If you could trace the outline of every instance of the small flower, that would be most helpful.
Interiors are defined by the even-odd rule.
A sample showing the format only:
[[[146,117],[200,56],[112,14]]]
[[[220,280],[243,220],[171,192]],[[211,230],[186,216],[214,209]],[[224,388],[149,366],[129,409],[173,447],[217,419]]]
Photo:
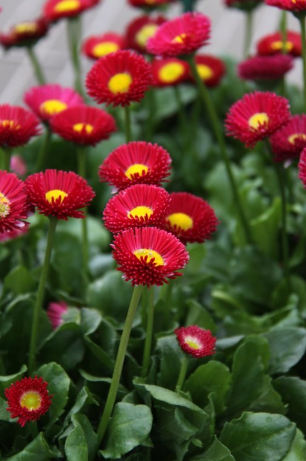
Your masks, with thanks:
[[[180,60],[176,58],[171,58],[157,59],[157,58],[152,61],[153,84],[158,87],[173,86],[185,81],[186,81],[189,76],[189,68],[188,64],[184,61]]]
[[[92,59],[96,60],[109,54],[125,48],[125,39],[120,35],[112,32],[100,35],[92,36],[88,37],[84,42],[82,46],[82,50],[83,54]]]
[[[170,156],[166,150],[160,146],[142,141],[136,141],[120,146],[111,153],[104,161],[99,170],[99,175],[102,182],[107,182],[112,185],[121,190],[138,183],[147,184],[151,184],[159,186],[169,176],[171,160]]]
[[[15,174],[0,170],[0,234],[20,229],[26,226],[25,219],[27,219],[29,211],[29,207],[27,197],[24,188],[24,184]]]
[[[255,92],[247,94],[241,99],[232,105],[227,116],[225,124],[228,136],[232,136],[238,139],[248,147],[253,147],[259,141],[270,136],[286,122],[290,116],[289,107],[289,101],[285,98],[270,92],[261,92],[255,91]]]
[[[0,34],[0,41],[1,45],[5,48],[29,46],[33,46],[38,40],[46,35],[48,31],[48,24],[43,18],[39,18],[39,19],[31,21],[22,22],[17,24],[12,27],[8,33],[4,34]]]
[[[148,9],[146,8],[151,8],[151,9],[159,7],[165,5],[167,5],[175,1],[176,0],[128,0],[128,1],[131,6],[143,8]]]
[[[116,235],[112,245],[113,251],[113,256],[119,265],[118,270],[123,272],[123,277],[126,281],[131,280],[133,285],[145,285],[150,286],[168,283],[167,278],[173,279],[181,275],[177,270],[183,269],[189,260],[189,256],[183,244],[173,235],[163,230],[153,227],[140,227],[142,228],[129,229]]]
[[[39,134],[39,123],[36,117],[30,111],[18,106],[12,106],[8,104],[0,105],[0,147],[17,147],[25,145],[32,137]]]
[[[63,18],[68,18],[76,16],[80,14],[84,11],[89,9],[97,5],[101,0],[48,0],[45,4],[43,10],[44,16],[48,22],[55,22]]]
[[[147,15],[143,15],[133,20],[128,26],[126,32],[127,47],[133,49],[141,53],[145,53],[148,40],[154,35],[159,26],[165,22],[166,18],[160,15],[156,17],[154,17]]]
[[[110,134],[115,131],[116,127],[113,117],[101,109],[82,105],[83,106],[76,106],[66,109],[58,114],[53,116],[50,123],[51,130],[56,133],[64,139],[79,145],[95,145],[101,141],[109,138]]]
[[[79,94],[70,88],[64,88],[57,84],[45,84],[47,85],[34,86],[25,93],[24,100],[28,106],[43,122],[48,123],[52,116],[70,107],[78,106],[85,103]]]
[[[147,48],[148,52],[165,57],[187,55],[194,52],[207,43],[210,36],[210,30],[211,24],[209,18],[198,12],[196,13],[186,13],[172,20],[168,21],[159,27],[155,34],[148,41]]]
[[[213,87],[217,86],[224,75],[226,70],[224,64],[222,60],[216,57],[208,55],[196,55],[195,58],[197,70],[200,77],[207,87]],[[190,72],[190,77],[193,81],[194,79]]]
[[[278,162],[282,162],[288,160],[299,157],[299,156],[302,151],[306,146],[306,115],[296,115],[291,117],[288,122],[272,135],[270,139],[272,149],[274,156],[274,160]]]
[[[52,302],[49,304],[46,312],[49,319],[52,325],[52,328],[55,329],[59,327],[63,322],[63,317],[62,319],[63,314],[67,312],[68,308],[68,306],[64,301],[60,301],[58,302]]]
[[[306,12],[306,4],[305,0],[265,0],[266,5],[277,7],[283,10],[292,11],[290,12],[297,13],[302,13]]]
[[[261,81],[270,80],[279,80],[287,73],[292,69],[293,65],[293,59],[291,56],[282,54],[271,56],[257,56],[249,58],[238,65],[238,74],[241,79],[248,80]]]
[[[50,409],[52,396],[49,393],[47,387],[49,384],[40,377],[35,376],[34,378],[24,378],[11,384],[9,388],[5,389],[5,395],[8,401],[8,406],[7,411],[11,413],[11,418],[18,418],[18,422],[22,428],[28,422],[36,421]]]
[[[86,85],[89,95],[99,103],[113,104],[115,106],[124,106],[128,105],[132,102],[138,102],[143,98],[145,93],[149,88],[152,82],[151,66],[143,57],[133,52],[126,50],[122,50],[106,56],[98,60],[93,66],[87,76]]]
[[[306,188],[306,148],[304,148],[301,154],[300,159],[298,166],[299,172],[299,178],[302,182],[303,183],[305,190]]]
[[[26,191],[28,195],[31,205],[37,207],[40,214],[47,216],[53,216],[60,220],[66,220],[70,217],[79,218],[85,218],[84,214],[80,209],[88,206],[96,194],[83,178],[77,175],[73,172],[69,172],[53,170],[47,170],[43,173],[41,172],[32,175],[27,178],[25,182]]]
[[[185,244],[188,242],[192,243],[195,242],[202,243],[206,240],[211,238],[211,234],[215,232],[219,223],[214,211],[206,201],[201,198],[185,192],[179,192],[170,194],[170,205],[165,220],[166,230],[172,233],[177,237]]]
[[[10,162],[10,170],[18,176],[25,176],[27,172],[27,167],[26,163],[23,158],[19,155],[12,155]]]
[[[282,33],[280,32],[275,32],[275,33],[267,35],[260,40],[257,44],[257,51],[258,55],[273,55],[278,54],[283,52],[284,47]],[[294,57],[300,57],[302,53],[302,47],[301,34],[294,31],[287,31],[286,41],[285,45],[285,49],[286,53]]]
[[[247,11],[251,11],[252,10],[258,6],[264,1],[262,0],[225,0],[225,2],[226,6],[235,8]]]
[[[13,230],[3,233],[2,234],[0,229],[0,242],[5,242],[9,241],[14,240],[28,233],[29,228],[30,227],[26,226],[25,227]],[[1,217],[0,219],[0,228],[1,226]],[[1,208],[1,203],[0,206]]]
[[[111,232],[115,233],[130,228],[134,227],[155,226],[160,227],[163,223],[169,204],[169,195],[164,189],[153,185],[137,184],[122,191],[108,202],[104,211],[103,216],[105,227]]]
[[[215,348],[216,338],[212,334],[210,330],[206,330],[201,328],[196,325],[192,325],[192,326],[176,328],[175,332],[179,345],[184,352],[196,358],[201,358],[207,356],[213,355],[215,352]]]

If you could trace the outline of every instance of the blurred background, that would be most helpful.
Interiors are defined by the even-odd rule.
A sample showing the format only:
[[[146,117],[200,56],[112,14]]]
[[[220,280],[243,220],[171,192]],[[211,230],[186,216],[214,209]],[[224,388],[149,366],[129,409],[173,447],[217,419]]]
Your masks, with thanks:
[[[196,9],[209,16],[212,21],[212,35],[210,45],[205,47],[205,53],[210,53],[219,56],[229,55],[242,60],[243,40],[245,29],[245,15],[241,11],[224,7],[224,0],[198,0]],[[73,70],[69,61],[66,31],[66,21],[62,20],[52,26],[47,36],[38,43],[35,48],[38,58],[44,69],[49,83],[57,82],[65,86],[73,86]],[[0,103],[20,104],[25,90],[36,83],[27,55],[23,49],[11,49],[7,52],[0,48]],[[129,6],[126,0],[102,0],[101,4],[82,15],[83,25],[83,38],[96,34],[112,31],[123,33],[129,21],[141,14],[140,10]],[[0,15],[0,32],[7,32],[10,27],[18,22],[36,19],[40,14],[45,0],[0,0],[2,11]],[[265,6],[261,6],[255,10],[254,27],[251,50],[251,54],[255,49],[255,42],[265,34],[273,32],[277,29],[280,19],[280,10]],[[301,82],[301,59],[296,59],[294,69],[287,75],[290,82],[298,84]],[[180,2],[168,9],[167,17],[173,17],[181,12]],[[299,30],[298,22],[291,13],[288,17],[288,27],[292,30]],[[82,57],[83,79],[92,64],[87,58]]]

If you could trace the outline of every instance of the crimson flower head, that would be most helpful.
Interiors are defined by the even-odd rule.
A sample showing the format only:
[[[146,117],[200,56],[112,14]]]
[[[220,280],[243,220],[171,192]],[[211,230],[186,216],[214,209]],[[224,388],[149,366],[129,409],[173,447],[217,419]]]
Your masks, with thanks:
[[[148,9],[148,8],[152,9],[157,8],[162,6],[167,5],[174,2],[176,0],[128,0],[128,1],[131,6]]]
[[[27,91],[24,96],[24,101],[28,106],[43,122],[48,123],[52,116],[70,107],[78,106],[85,103],[79,94],[70,88],[65,88],[57,84],[45,84],[47,85],[35,86]]]
[[[189,76],[189,68],[188,64],[184,61],[174,57],[170,58],[156,58],[152,61],[152,65],[153,81],[154,86],[160,87],[173,86],[186,81]]]
[[[226,70],[225,66],[222,60],[216,57],[209,55],[204,55],[200,54],[195,56],[196,65],[198,73],[201,79],[207,87],[213,87],[217,86],[224,75]],[[191,80],[195,80],[194,79],[190,71],[190,76]]]
[[[235,8],[240,9],[246,11],[250,11],[252,10],[258,6],[264,1],[262,0],[225,0],[225,2],[226,6]]]
[[[288,122],[284,125],[277,131],[271,136],[270,141],[272,149],[274,156],[274,160],[278,162],[282,162],[288,160],[299,157],[299,156],[302,151],[306,146],[306,115],[304,114],[302,115],[296,115],[291,117]]]
[[[155,285],[159,286],[168,282],[166,278],[173,279],[183,274],[177,270],[183,269],[189,260],[189,256],[183,244],[173,235],[163,230],[153,227],[139,227],[141,228],[129,229],[116,235],[112,245],[114,258],[119,265],[118,270],[123,272],[123,277],[126,281],[131,280],[132,285],[145,285],[150,286]]]
[[[25,227],[13,230],[3,233],[2,234],[0,229],[0,242],[5,242],[9,241],[14,240],[28,233],[29,226],[26,226]],[[1,226],[1,217],[0,219],[0,228]],[[1,203],[0,206],[1,208]]]
[[[169,153],[163,147],[142,141],[135,141],[118,147],[105,159],[99,170],[99,176],[102,182],[107,182],[120,190],[124,189],[132,185],[140,183],[145,184],[151,184],[159,186],[169,176],[171,160]]]
[[[52,302],[49,304],[46,312],[49,319],[52,325],[53,330],[59,327],[63,322],[63,314],[67,312],[68,308],[68,306],[64,301],[61,301],[57,302]]]
[[[35,376],[34,378],[24,378],[10,385],[5,391],[5,395],[7,399],[8,403],[7,411],[11,413],[11,418],[18,418],[18,422],[22,428],[27,422],[32,422],[37,420],[48,411],[51,405],[52,396],[48,393],[48,383],[40,377]]]
[[[93,107],[83,105],[69,108],[53,116],[50,123],[50,126],[52,130],[64,139],[79,145],[95,145],[101,141],[109,138],[110,134],[116,130],[116,126],[113,117],[103,110]]]
[[[283,52],[284,50],[283,38],[281,32],[277,32],[264,36],[257,44],[257,51],[258,55],[266,56],[267,55],[273,55],[278,54]],[[302,47],[301,34],[297,32],[293,31],[287,31],[287,35],[286,39],[285,48],[286,53],[294,57],[300,57],[302,52]]]
[[[0,147],[17,147],[25,145],[32,137],[37,135],[40,133],[38,120],[30,111],[18,106],[12,106],[8,104],[0,105]]]
[[[299,172],[299,177],[301,180],[303,184],[305,189],[306,189],[306,148],[304,148],[301,154],[300,159],[298,166]]]
[[[28,217],[29,207],[27,196],[24,189],[24,184],[15,174],[0,170],[0,234],[18,230],[26,226],[24,220]]]
[[[88,37],[84,42],[82,46],[82,50],[83,54],[92,59],[96,60],[109,54],[125,48],[125,42],[124,38],[120,35],[112,32],[100,35]]]
[[[111,104],[114,106],[126,106],[134,102],[138,102],[144,97],[145,93],[149,88],[152,82],[151,66],[142,56],[127,50],[122,50],[103,57],[97,61],[87,75],[86,84],[88,94],[99,103]]]
[[[177,237],[185,244],[188,242],[193,243],[195,242],[202,243],[206,240],[211,238],[211,234],[215,232],[219,223],[214,211],[206,201],[201,198],[185,192],[170,193],[170,205],[165,218],[165,223],[166,229]]]
[[[154,35],[159,26],[165,22],[166,18],[160,15],[156,17],[151,16],[147,15],[143,15],[133,20],[128,26],[126,31],[126,35],[127,47],[135,50],[141,53],[145,53],[148,40]]]
[[[293,59],[290,55],[284,54],[278,54],[271,56],[259,56],[251,57],[247,59],[238,65],[238,74],[240,78],[244,80],[265,81],[270,80],[268,81],[278,80],[291,70],[293,66]]]
[[[33,46],[38,40],[46,35],[48,31],[48,25],[44,18],[38,18],[40,19],[30,21],[22,22],[17,24],[12,27],[8,33],[4,34],[5,33],[0,34],[0,41],[1,45],[5,48],[17,47],[28,46]]]
[[[166,22],[160,26],[154,35],[148,41],[147,48],[148,52],[165,57],[187,55],[194,52],[207,43],[210,36],[210,28],[211,26],[210,19],[206,16],[198,12],[194,13],[186,13],[172,20]]]
[[[54,170],[45,170],[47,171],[34,174],[28,177],[25,182],[26,191],[31,205],[37,208],[40,214],[47,216],[53,216],[60,220],[67,220],[68,217],[81,218],[85,217],[83,212],[78,210],[88,206],[94,197],[95,193],[85,180],[73,172],[69,172]]]
[[[248,147],[253,147],[259,141],[270,136],[286,122],[290,116],[289,107],[289,101],[285,98],[270,92],[261,92],[255,91],[255,92],[247,94],[241,99],[232,105],[228,113],[225,124],[228,136],[232,136],[242,142]]]
[[[69,18],[77,16],[84,11],[89,9],[97,5],[101,0],[47,0],[44,6],[43,11],[44,16],[48,22],[55,22],[63,18]]]
[[[291,11],[292,12],[297,14],[300,13],[305,13],[306,11],[306,4],[305,0],[265,0],[266,5],[277,7],[283,10]]]
[[[201,328],[196,325],[190,325],[192,326],[176,328],[175,332],[179,345],[184,352],[196,358],[201,358],[207,356],[213,355],[215,352],[215,348],[216,338],[212,334],[210,330],[206,330]]]
[[[169,204],[169,194],[162,188],[153,185],[137,184],[122,191],[111,199],[106,206],[103,216],[105,227],[111,232],[116,233],[129,228],[135,227],[154,226],[161,227],[165,218]]]

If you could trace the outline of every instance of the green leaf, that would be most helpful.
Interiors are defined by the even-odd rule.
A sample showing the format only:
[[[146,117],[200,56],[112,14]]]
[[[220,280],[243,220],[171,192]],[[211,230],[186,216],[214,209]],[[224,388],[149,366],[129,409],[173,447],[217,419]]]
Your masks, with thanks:
[[[10,414],[7,410],[7,401],[0,397],[0,421],[11,421]]]
[[[157,383],[162,387],[165,387],[174,389],[180,372],[181,366],[181,362],[183,354],[174,335],[165,337],[159,338],[157,342],[157,349],[159,352],[161,357],[160,362],[160,372],[158,375]]]
[[[303,433],[299,430],[297,430],[296,435],[289,453],[288,453],[286,457],[281,460],[283,461],[305,461],[306,459],[306,442]]]
[[[276,257],[278,253],[278,231],[281,215],[281,200],[278,196],[267,210],[259,216],[251,221],[251,229],[254,241],[261,249],[265,255],[272,257]]]
[[[102,317],[100,312],[95,309],[82,308],[81,311],[81,328],[84,335],[89,335],[95,332],[99,326],[102,320]]]
[[[67,437],[64,448],[67,459],[67,461],[88,461],[88,450],[87,443],[84,431],[82,427],[79,423],[77,419],[73,418],[72,417],[72,421],[75,427],[74,428]]]
[[[196,325],[202,328],[211,330],[214,334],[216,331],[216,325],[211,316],[205,308],[195,300],[190,300],[187,302],[188,308],[188,312],[187,317],[185,323],[186,326],[192,325]]]
[[[306,381],[302,380],[297,377],[287,377],[283,376],[273,381],[274,388],[281,394],[284,403],[288,404],[288,411],[287,415],[289,419],[297,423],[298,427],[304,431],[302,432],[306,432],[306,421],[305,417],[306,411]]]
[[[92,427],[90,422],[86,416],[81,414],[77,414],[72,417],[72,421],[75,426],[80,425],[83,429],[87,444],[88,452],[88,459],[91,460],[95,458],[97,451],[98,447],[97,446],[97,436]]]
[[[6,459],[6,461],[42,461],[53,458],[61,458],[61,453],[55,448],[51,450],[42,433],[40,433],[34,440],[21,451],[15,455],[11,457]]]
[[[245,412],[240,419],[233,420],[225,424],[221,434],[221,442],[229,448],[236,461],[281,461],[289,452],[296,434],[296,426],[285,417],[281,415],[265,413],[251,413]]]
[[[0,383],[3,383],[3,387],[5,388],[10,386],[11,384],[20,379],[23,378],[24,373],[27,371],[27,366],[25,365],[23,365],[20,370],[20,371],[14,374],[5,376],[0,376]]]
[[[74,415],[83,410],[85,406],[93,404],[98,405],[99,405],[90,392],[87,387],[83,387],[79,393],[78,395],[75,403],[71,409],[66,417],[64,422],[64,426],[66,426]]]
[[[216,437],[214,441],[211,446],[204,454],[192,459],[191,461],[235,461],[234,457],[233,457],[228,448],[221,443]]]
[[[33,291],[36,285],[36,282],[33,277],[27,269],[23,266],[18,266],[11,271],[6,277],[4,281],[4,288],[7,290],[12,292],[15,296]]]
[[[112,371],[114,366],[114,362],[113,361],[106,352],[102,351],[104,350],[96,344],[91,341],[86,335],[84,339],[87,347],[93,355],[98,362],[103,366],[106,371]]]
[[[144,405],[134,405],[127,403],[118,403],[115,407],[113,415],[110,422],[106,437],[106,444],[105,448],[102,452],[103,456],[108,459],[120,459],[121,456],[129,452],[134,448],[140,445],[147,437],[151,431],[153,419],[150,408]]]

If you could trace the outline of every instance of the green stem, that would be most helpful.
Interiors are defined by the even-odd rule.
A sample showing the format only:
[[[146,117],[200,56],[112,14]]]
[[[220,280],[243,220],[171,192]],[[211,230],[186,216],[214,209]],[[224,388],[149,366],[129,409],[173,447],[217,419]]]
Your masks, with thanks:
[[[283,54],[287,54],[287,13],[285,9],[282,13],[281,18],[280,26],[281,30],[282,42],[282,52]]]
[[[239,195],[238,190],[231,166],[231,163],[226,150],[224,136],[219,123],[218,117],[206,86],[200,77],[193,57],[191,56],[188,61],[194,78],[197,84],[200,95],[208,113],[214,133],[219,145],[220,151],[226,170],[232,191],[234,202],[237,208],[238,213],[241,225],[244,231],[246,240],[248,243],[252,243],[251,231],[242,206]]]
[[[142,370],[141,376],[144,378],[148,375],[150,360],[153,336],[154,316],[154,288],[152,287],[147,289],[148,295],[147,318],[147,322],[146,337],[145,342],[143,359]]]
[[[131,129],[131,119],[130,108],[129,106],[125,106],[124,108],[125,118],[125,127],[126,141],[127,143],[131,141],[132,140]]]
[[[35,171],[38,172],[42,171],[45,165],[45,163],[46,157],[48,152],[52,134],[51,130],[47,127],[46,130],[42,140],[36,163]]]
[[[302,52],[303,70],[303,74],[304,92],[304,110],[306,110],[306,35],[305,20],[304,16],[300,18],[300,22],[302,39]]]
[[[7,148],[3,148],[4,158],[4,170],[7,170],[5,171],[10,172],[10,168],[11,154],[11,149]]]
[[[131,300],[123,330],[120,342],[115,365],[111,383],[104,410],[97,432],[98,440],[98,447],[100,447],[107,428],[109,423],[109,420],[111,416],[116,399],[126,353],[133,322],[135,316],[143,288],[144,287],[140,285],[134,287],[134,289]]]
[[[85,207],[83,210],[85,216],[82,220],[82,252],[84,272],[86,274],[88,274],[89,250],[88,243],[88,229],[86,215],[87,211]],[[86,180],[86,148],[82,147],[78,147],[78,174]]]
[[[75,76],[75,88],[77,92],[83,96],[85,96],[82,81],[81,68],[79,48],[79,44],[81,40],[81,20],[80,16],[70,18],[67,22],[68,39],[70,54],[71,59],[74,70]]]
[[[185,355],[182,361],[181,368],[177,383],[176,387],[176,391],[177,391],[181,390],[184,384],[187,372],[188,364],[188,357]]]
[[[247,58],[249,53],[252,39],[253,21],[253,13],[252,11],[248,11],[246,12],[245,31],[244,52],[244,58]]]
[[[179,87],[177,86],[179,85],[174,85],[173,88],[177,105],[178,109],[178,113],[181,127],[181,129],[184,136],[187,131],[187,127],[188,127],[186,115],[182,101]]]
[[[30,59],[32,65],[37,81],[40,85],[42,85],[46,83],[46,79],[45,78],[40,64],[34,51],[34,48],[29,46],[27,49],[28,55]]]
[[[36,365],[36,361],[37,339],[39,327],[40,314],[41,312],[45,289],[49,268],[51,255],[56,227],[58,222],[56,218],[50,216],[49,223],[49,227],[47,239],[47,243],[44,260],[35,304],[34,309],[31,335],[29,355],[29,365],[28,367],[30,376],[34,372]]]

